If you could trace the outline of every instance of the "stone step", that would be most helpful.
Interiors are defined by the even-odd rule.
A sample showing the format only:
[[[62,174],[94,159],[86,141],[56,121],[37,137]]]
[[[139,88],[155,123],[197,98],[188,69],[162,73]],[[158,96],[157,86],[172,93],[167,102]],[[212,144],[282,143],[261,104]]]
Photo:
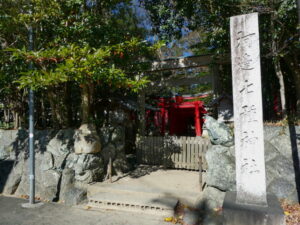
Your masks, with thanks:
[[[108,192],[98,192],[98,193],[88,197],[88,206],[95,208],[101,209],[129,211],[142,212],[151,214],[155,214],[167,216],[173,216],[175,208],[178,202],[178,199],[170,196],[164,196],[160,194],[151,193],[147,192],[135,192],[131,191],[117,192],[111,190]]]
[[[160,198],[167,197],[171,197],[176,199],[183,203],[193,206],[196,200],[201,194],[200,192],[196,193],[197,192],[192,192],[186,191],[182,192],[177,190],[173,190],[172,187],[167,187],[164,189],[158,188],[148,185],[139,183],[134,185],[130,184],[110,183],[94,183],[96,184],[89,185],[87,189],[88,191],[88,197],[94,196],[100,193],[104,193],[119,194],[128,195],[132,194],[147,197],[155,197]]]

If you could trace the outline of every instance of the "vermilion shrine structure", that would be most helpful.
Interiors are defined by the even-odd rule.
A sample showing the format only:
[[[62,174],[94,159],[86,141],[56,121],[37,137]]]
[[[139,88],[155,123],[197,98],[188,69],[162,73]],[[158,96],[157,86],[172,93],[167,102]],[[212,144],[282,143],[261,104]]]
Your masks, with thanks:
[[[172,98],[159,98],[158,106],[160,110],[155,112],[154,113],[154,118],[147,118],[147,122],[150,123],[152,122],[148,120],[154,119],[154,124],[160,129],[160,133],[163,137],[167,132],[169,135],[184,136],[202,136],[202,126],[204,121],[203,116],[207,111],[205,110],[203,102],[199,100],[198,101],[199,97],[187,97],[177,96]],[[152,113],[148,111],[148,115]],[[206,97],[205,95],[200,97]]]
[[[204,103],[200,101],[201,97],[208,97],[206,96],[187,97],[177,96],[166,98],[160,97],[158,103],[159,111],[154,112],[154,124],[160,129],[160,133],[163,137],[167,132],[169,135],[184,136],[188,135],[191,136],[202,136],[203,115],[207,112],[204,108]],[[166,60],[153,62],[151,68],[150,73],[155,73],[165,71],[172,71],[184,69],[199,68],[203,67],[209,70],[209,74],[201,77],[187,77],[158,80],[152,83],[153,88],[159,84],[170,86],[181,84],[212,84],[214,98],[218,97],[220,88],[219,79],[219,72],[221,64],[229,64],[231,59],[227,55],[221,58],[215,58],[210,55],[203,55],[201,56],[195,56],[183,58],[170,59]],[[139,122],[140,120],[140,135],[144,136],[147,123],[150,112],[145,109],[145,98],[146,90],[142,90],[139,95],[140,115]],[[189,130],[193,127],[194,131]]]

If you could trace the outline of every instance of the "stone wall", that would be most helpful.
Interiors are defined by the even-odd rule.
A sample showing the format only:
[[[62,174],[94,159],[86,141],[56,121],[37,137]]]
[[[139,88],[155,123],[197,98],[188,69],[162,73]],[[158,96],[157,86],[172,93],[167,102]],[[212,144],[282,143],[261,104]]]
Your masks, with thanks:
[[[280,199],[284,198],[294,202],[299,202],[299,182],[300,182],[299,175],[300,130],[300,126],[265,126],[264,129],[265,156],[267,185],[267,192],[275,194]],[[216,144],[212,144],[206,155],[208,166],[206,181],[207,185],[205,196],[210,199],[211,208],[222,205],[221,201],[224,196],[226,191],[230,191],[235,190],[236,186],[235,173],[235,158],[234,143],[230,146],[228,146],[228,142],[224,142],[224,145],[221,141]],[[219,199],[216,201],[212,200],[214,199]],[[215,132],[219,133],[218,131],[214,130]],[[212,139],[211,134],[210,137]]]
[[[126,170],[127,168],[126,158],[124,152],[123,134],[121,128],[109,127],[111,128],[102,128],[103,132],[100,136],[102,149],[91,154],[79,153],[76,154],[74,148],[74,142],[78,136],[78,130],[67,129],[65,130],[50,130],[36,131],[35,135],[36,181],[36,197],[46,201],[60,201],[69,204],[77,204],[85,198],[86,194],[86,184],[103,180],[107,170],[107,152],[111,151],[115,152],[112,156],[115,170],[115,173]],[[24,130],[0,130],[0,193],[20,197],[28,195],[29,191],[28,166],[28,133]]]

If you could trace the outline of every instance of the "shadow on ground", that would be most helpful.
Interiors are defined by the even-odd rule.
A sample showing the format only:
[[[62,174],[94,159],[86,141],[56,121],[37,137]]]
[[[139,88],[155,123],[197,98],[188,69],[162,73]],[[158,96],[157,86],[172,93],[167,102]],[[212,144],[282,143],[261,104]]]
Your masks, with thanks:
[[[290,124],[289,125],[290,138],[292,150],[293,163],[295,174],[295,179],[298,196],[298,202],[300,202],[300,167],[298,143],[296,142],[300,142],[300,134],[297,134],[296,131],[295,126]]]

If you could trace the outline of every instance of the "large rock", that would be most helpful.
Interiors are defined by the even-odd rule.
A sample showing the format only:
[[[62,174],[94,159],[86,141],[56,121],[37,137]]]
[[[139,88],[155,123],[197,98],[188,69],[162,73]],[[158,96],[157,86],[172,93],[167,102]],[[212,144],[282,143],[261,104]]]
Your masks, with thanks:
[[[61,177],[61,172],[58,170],[48,169],[50,170],[43,170],[42,168],[43,158],[43,154],[39,153],[37,153],[35,159],[36,157],[35,169],[35,180],[36,192],[36,196],[39,197],[44,200],[52,201],[57,198],[59,181]],[[24,159],[23,164],[23,171],[20,183],[15,193],[17,196],[28,195],[29,193],[29,178],[28,159]]]
[[[293,162],[292,157],[286,154],[281,154],[286,150],[279,151],[279,148],[283,148],[280,146],[276,147],[268,141],[265,140],[265,149],[266,167],[267,187],[267,191],[275,195],[279,198],[286,198],[293,202],[297,202],[298,201],[296,184],[295,171]]]
[[[66,168],[74,169],[75,173],[75,180],[79,182],[87,184],[92,182],[99,181],[103,178],[104,174],[104,165],[103,160],[101,156],[97,154],[82,154],[78,155],[73,153],[71,153],[68,157],[66,161]]]
[[[73,169],[67,168],[63,170],[60,187],[60,193],[59,198],[62,203],[64,203],[67,201],[68,201],[69,196],[68,195],[69,190],[73,188],[75,183],[75,172]]]
[[[206,182],[208,186],[214,187],[220,190],[227,191],[236,189],[235,188],[235,161],[234,156],[233,156],[229,147],[227,147],[219,145],[212,145],[210,149],[207,151],[206,156],[206,160],[208,165],[207,176]]]
[[[44,163],[48,164],[43,166],[45,167],[52,167],[56,169],[61,170],[63,169],[66,158],[73,150],[74,138],[73,140],[74,131],[70,129],[66,130],[62,130],[58,131],[55,135],[49,142],[46,147],[46,152],[47,152],[45,156],[49,161]],[[51,156],[48,154],[47,153],[51,153]],[[53,162],[53,166],[51,162],[51,160]]]
[[[279,140],[285,134],[281,132],[279,128],[275,128],[275,136],[271,134],[265,136],[271,140],[265,140],[264,144],[265,148],[266,173],[267,185],[267,192],[274,194],[279,198],[285,198],[293,202],[297,202],[298,198],[296,184],[295,169],[292,155],[286,153],[291,150],[291,144],[287,142],[286,145],[278,144],[280,141],[276,140],[276,135]],[[219,145],[214,145],[206,152],[206,158],[208,166],[206,182],[209,187],[213,187],[223,191],[232,191],[236,189],[235,170],[235,165],[234,146],[230,147],[227,147]]]
[[[41,179],[40,180],[36,182],[37,189],[36,190],[36,195],[45,200],[54,201],[52,200],[58,199],[58,188],[59,182],[61,178],[61,172],[56,170],[47,170],[40,174],[40,176],[37,176],[37,179]]]
[[[36,197],[50,201],[61,199],[61,201],[70,204],[76,204],[85,199],[86,191],[83,187],[88,183],[97,181],[101,181],[104,175],[104,165],[103,160],[100,154],[82,154],[78,155],[74,153],[74,130],[70,130],[48,131],[36,131],[34,136],[35,140],[34,145],[35,153],[35,171]],[[9,194],[14,194],[17,196],[24,196],[29,195],[29,176],[28,169],[29,164],[28,143],[28,133],[24,130],[6,131],[0,130],[0,193]]]
[[[64,199],[64,203],[67,205],[77,205],[86,200],[87,198],[87,192],[86,190],[75,187],[72,187],[66,194]]]
[[[90,154],[97,153],[101,151],[101,147],[100,138],[97,133],[95,126],[92,124],[83,124],[76,132],[74,136],[75,138],[74,147],[76,155],[77,154]]]
[[[11,130],[7,131],[1,130],[0,133],[0,138],[1,142],[0,149],[0,160],[3,160],[9,158],[10,154],[10,150],[11,151],[13,147],[13,143],[17,136],[15,130]]]
[[[20,160],[19,162],[15,162],[9,161],[11,162],[10,166],[14,165],[13,166],[12,168],[6,165],[5,164],[5,169],[0,166],[0,175],[1,179],[5,179],[5,181],[3,183],[3,187],[2,189],[4,194],[9,195],[10,195],[14,194],[18,187],[21,181],[22,177],[24,164],[24,160]],[[11,171],[6,171],[8,169]],[[1,166],[1,162],[0,164]],[[1,193],[1,189],[0,191]]]
[[[230,130],[229,127],[222,122],[219,122],[213,118],[209,116],[205,116],[205,125],[209,135],[212,144],[219,145],[227,146],[228,147],[233,145],[234,144],[233,135],[232,135]]]
[[[300,145],[300,126],[265,126],[264,129],[264,136],[265,140],[268,140],[272,145],[276,146],[277,150],[281,152],[281,154],[286,156],[287,157],[292,157],[293,151],[297,152],[297,150],[299,155]]]

